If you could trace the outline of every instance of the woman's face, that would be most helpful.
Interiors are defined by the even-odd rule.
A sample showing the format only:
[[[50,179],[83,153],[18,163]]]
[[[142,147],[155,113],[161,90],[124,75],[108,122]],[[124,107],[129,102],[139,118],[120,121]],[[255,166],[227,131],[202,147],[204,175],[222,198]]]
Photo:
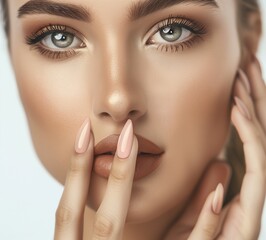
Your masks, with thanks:
[[[154,172],[134,182],[128,217],[130,221],[142,221],[155,218],[174,208],[181,210],[209,162],[218,156],[224,145],[228,134],[230,121],[231,91],[240,60],[240,48],[237,29],[236,7],[234,1],[216,0],[217,6],[214,0],[193,1],[167,0],[73,0],[37,1],[18,0],[10,1],[11,31],[10,39],[11,55],[21,99],[25,109],[35,149],[44,166],[59,182],[64,183],[69,161],[73,153],[76,133],[87,116],[90,118],[95,145],[107,136],[120,133],[127,119],[132,119],[135,133],[151,141],[160,147],[164,152],[160,160],[160,164]],[[96,209],[102,200],[107,181],[93,171],[88,205]]]

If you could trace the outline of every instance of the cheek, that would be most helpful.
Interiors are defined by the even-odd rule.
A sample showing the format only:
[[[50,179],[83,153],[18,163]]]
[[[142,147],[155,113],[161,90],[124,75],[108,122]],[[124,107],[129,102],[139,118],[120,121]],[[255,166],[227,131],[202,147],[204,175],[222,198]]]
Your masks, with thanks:
[[[178,65],[174,66],[158,67],[155,75],[151,77],[151,86],[149,92],[149,108],[158,124],[157,128],[165,130],[163,136],[168,138],[161,141],[167,148],[169,145],[169,139],[181,140],[182,145],[190,147],[193,146],[198,153],[206,151],[206,148],[202,148],[203,145],[208,145],[210,149],[217,151],[216,143],[214,139],[218,137],[224,138],[225,131],[229,124],[230,118],[231,92],[236,72],[238,61],[237,55],[227,59],[232,63],[226,64],[218,60],[214,61],[212,57],[193,59],[187,64],[182,62]]]
[[[79,71],[80,65],[74,61],[72,62],[56,63],[45,61],[39,57],[41,59],[35,59],[35,54],[29,54],[18,49],[13,55],[15,72],[21,99],[23,103],[27,116],[29,127],[36,152],[44,165],[53,176],[62,183],[64,182],[66,169],[68,165],[67,162],[74,150],[74,143],[77,131],[80,126],[82,121],[88,113],[90,103],[88,87],[85,83],[84,71]],[[73,78],[73,71],[68,69],[77,69]]]

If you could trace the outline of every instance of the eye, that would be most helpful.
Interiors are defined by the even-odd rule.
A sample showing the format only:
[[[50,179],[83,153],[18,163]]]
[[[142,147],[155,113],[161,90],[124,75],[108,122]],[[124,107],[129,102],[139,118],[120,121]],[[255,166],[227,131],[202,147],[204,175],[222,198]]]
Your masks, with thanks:
[[[181,42],[191,37],[192,33],[192,32],[187,29],[183,27],[181,27],[177,24],[172,24],[172,25],[164,27],[161,28],[158,33],[155,34],[152,40],[153,42],[160,43],[179,42]],[[164,42],[160,42],[160,39],[166,40]]]
[[[83,42],[77,37],[73,35],[75,34],[64,32],[55,32],[48,35],[41,40],[41,44],[50,49],[55,49],[60,50],[58,49],[74,48],[78,48],[82,47]]]
[[[161,22],[155,26],[152,30],[152,36],[147,40],[147,45],[152,45],[157,47],[157,49],[163,49],[167,51],[170,49],[173,51],[177,51],[180,49],[184,50],[186,46],[187,47],[192,47],[197,40],[202,39],[201,36],[207,32],[205,26],[193,20],[184,18],[177,17],[173,17],[170,15],[167,19]]]
[[[63,59],[71,57],[76,55],[80,52],[79,50],[86,47],[86,45],[82,39],[86,39],[80,35],[78,32],[71,28],[65,26],[59,25],[48,25],[30,36],[26,37],[26,43],[32,47],[32,49],[37,50],[40,54],[49,58],[56,59]]]

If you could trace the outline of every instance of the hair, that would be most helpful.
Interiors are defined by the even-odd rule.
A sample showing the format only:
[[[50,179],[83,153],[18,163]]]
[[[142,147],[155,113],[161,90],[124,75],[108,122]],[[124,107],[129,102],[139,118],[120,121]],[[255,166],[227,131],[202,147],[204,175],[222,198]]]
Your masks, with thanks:
[[[245,172],[245,159],[243,149],[243,145],[241,140],[234,126],[232,124],[230,127],[230,134],[229,139],[226,145],[226,149],[225,156],[232,170],[232,174],[231,179],[225,201],[225,204],[229,202],[236,194],[240,192],[240,190]],[[258,0],[236,0],[238,7],[238,21],[240,37],[241,37],[241,33],[245,30],[249,30],[250,28],[248,20],[250,15],[253,13],[260,13],[260,9],[259,5]],[[6,33],[7,37],[9,37],[10,26],[9,23],[8,0],[0,0],[1,5],[2,7],[4,28]],[[259,25],[259,29],[261,32],[261,25]]]
[[[1,0],[1,6],[3,14],[4,28],[7,35],[8,37],[9,33],[9,18],[8,5],[7,0]]]

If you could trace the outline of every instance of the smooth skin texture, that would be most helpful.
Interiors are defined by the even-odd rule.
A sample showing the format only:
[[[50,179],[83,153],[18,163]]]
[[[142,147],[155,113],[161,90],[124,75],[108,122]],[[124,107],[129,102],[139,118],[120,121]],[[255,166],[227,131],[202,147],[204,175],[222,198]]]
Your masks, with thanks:
[[[56,239],[66,239],[66,231],[73,239],[96,239],[99,232],[104,235],[103,239],[140,239],[151,240],[192,238],[196,240],[200,236],[211,239],[217,234],[222,237],[228,234],[236,234],[236,238],[243,235],[249,239],[255,239],[259,232],[259,222],[265,194],[265,155],[262,154],[265,148],[265,100],[256,100],[265,98],[265,86],[258,86],[262,78],[255,68],[253,61],[242,59],[237,28],[236,7],[234,1],[217,1],[219,8],[197,4],[178,4],[151,14],[132,22],[127,19],[127,13],[132,3],[140,2],[120,0],[115,1],[101,0],[94,1],[60,0],[59,3],[80,4],[91,10],[93,21],[89,23],[64,17],[45,14],[26,15],[21,18],[17,17],[19,8],[28,1],[25,0],[10,1],[10,16],[11,20],[10,43],[11,56],[22,102],[26,112],[34,146],[41,161],[54,178],[66,186],[57,212]],[[160,146],[165,152],[159,167],[154,173],[136,182],[121,180],[117,192],[109,181],[98,176],[90,169],[93,160],[92,147],[104,138],[112,134],[119,134],[128,119],[132,120],[135,133],[143,136]],[[231,117],[244,143],[247,165],[247,176],[239,199],[224,209],[220,215],[213,215],[212,208],[214,193],[218,183],[222,183],[226,191],[230,176],[230,170],[225,162],[217,162],[228,137]],[[79,49],[79,54],[65,59],[52,59],[25,43],[25,39],[49,24],[65,25],[78,32],[77,36],[84,40],[86,47]],[[157,29],[158,23],[168,18],[170,14],[179,18],[185,16],[205,26],[206,32],[200,41],[196,41],[178,52],[162,51],[154,46],[147,46],[146,41],[149,36],[158,44],[164,41],[151,30]],[[88,116],[91,124],[91,137],[90,144],[85,154],[77,155],[74,151],[75,139],[78,130]],[[245,121],[234,106],[232,110],[232,100],[236,92],[252,113],[252,101],[257,116],[250,121]],[[252,99],[246,99],[236,79],[238,68],[242,68],[248,75],[252,88]],[[134,172],[134,153],[137,144],[134,140],[132,153],[125,163],[128,173]],[[256,199],[245,199],[243,195],[251,196],[249,184],[256,181]],[[123,203],[119,209],[112,198],[119,198]],[[254,50],[259,40],[252,35]],[[128,212],[124,222],[118,216]],[[223,222],[234,222],[235,225],[226,224],[221,228]],[[84,230],[82,227],[84,213]],[[105,219],[99,223],[98,219]]]
[[[202,208],[202,199],[211,188],[211,180],[222,171],[224,172],[223,178],[214,180],[221,181],[227,186],[230,175],[228,169],[224,163],[218,162],[212,162],[205,175],[194,197],[181,216],[165,233],[164,239],[170,240],[179,239],[199,240],[226,239],[258,239],[261,218],[266,190],[266,180],[265,176],[266,162],[265,149],[266,145],[265,130],[266,123],[260,121],[266,117],[265,108],[258,107],[266,103],[266,87],[259,70],[257,62],[253,62],[249,68],[252,91],[250,95],[242,80],[238,77],[233,94],[240,99],[251,115],[251,120],[243,114],[243,110],[234,105],[232,109],[231,118],[243,142],[247,168],[240,194],[235,197],[223,210],[219,209],[218,212],[214,212],[212,206],[215,192],[210,192]],[[126,162],[115,156],[105,196],[94,221],[94,230],[89,239],[123,239],[122,235],[125,222],[120,220],[125,219],[128,209],[131,189],[133,184],[133,178],[137,153],[137,141],[135,137],[131,153]],[[85,153],[72,158],[67,180],[62,198],[57,211],[57,219],[55,240],[68,239],[83,239],[83,216],[88,192],[90,175],[93,158],[93,137]],[[223,195],[219,195],[219,201],[223,201]],[[119,207],[114,209],[114,201]]]

